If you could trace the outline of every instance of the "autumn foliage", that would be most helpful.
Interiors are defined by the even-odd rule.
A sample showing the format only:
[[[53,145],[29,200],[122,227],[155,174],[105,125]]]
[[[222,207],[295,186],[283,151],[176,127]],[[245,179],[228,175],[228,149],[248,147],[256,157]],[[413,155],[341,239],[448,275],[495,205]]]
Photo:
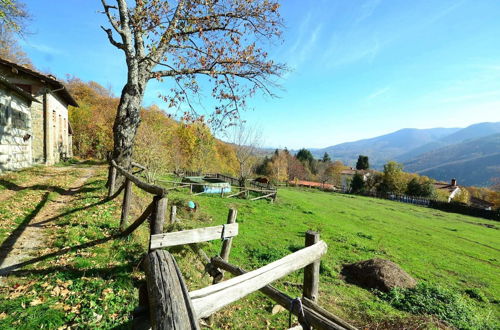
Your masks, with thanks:
[[[214,171],[235,175],[237,171],[237,163],[235,151],[233,147],[215,138],[207,125],[199,120],[193,123],[178,122],[172,118],[156,105],[140,109],[141,124],[136,137],[134,147],[135,160],[147,166],[149,170],[148,179],[153,180],[156,175],[163,173],[185,170],[205,172]],[[68,88],[79,104],[80,108],[70,107],[69,114],[74,136],[74,155],[86,159],[91,158],[105,160],[107,153],[113,149],[113,124],[119,100],[112,92],[95,82],[84,82],[76,78],[70,78],[67,82]]]

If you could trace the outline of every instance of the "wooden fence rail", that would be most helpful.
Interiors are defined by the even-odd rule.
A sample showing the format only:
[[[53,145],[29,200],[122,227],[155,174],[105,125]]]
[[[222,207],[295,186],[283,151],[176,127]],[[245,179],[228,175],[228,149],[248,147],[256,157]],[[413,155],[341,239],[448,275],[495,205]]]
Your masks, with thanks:
[[[320,258],[326,252],[327,247],[325,242],[321,241],[311,246],[305,248],[285,257],[256,270],[244,274],[231,279],[196,291],[190,292],[190,295],[194,309],[198,318],[206,317],[210,315],[229,304],[238,300],[255,291],[260,289],[268,284],[297,270]]]
[[[306,239],[304,248],[258,269],[249,272],[228,263],[233,238],[238,235],[237,210],[229,209],[227,224],[223,225],[167,233],[163,233],[167,203],[167,189],[144,182],[130,171],[121,167],[111,160],[109,195],[114,197],[123,190],[124,192],[120,225],[123,235],[130,234],[149,218],[150,222],[150,248],[142,263],[146,274],[146,290],[140,290],[140,304],[147,302],[147,306],[143,306],[148,312],[147,323],[154,329],[200,329],[199,319],[207,317],[224,307],[257,290],[261,291],[297,316],[302,329],[341,329],[356,330],[351,325],[318,306],[320,258],[327,252],[327,244],[319,239],[319,234],[310,231],[306,232]],[[173,256],[160,248],[189,244],[202,259],[206,270],[213,279],[213,285],[192,292],[188,291],[181,273]],[[304,267],[302,309],[291,297],[269,285],[270,283]],[[128,216],[132,194],[132,184],[153,195],[152,201],[139,217],[127,228]],[[223,242],[219,256],[210,259],[196,243],[209,241],[222,238]],[[124,184],[115,192],[116,175],[125,176]],[[223,275],[222,271],[227,271],[238,276],[222,282]],[[170,223],[176,223],[176,207],[172,206],[170,216]],[[259,198],[275,197],[276,192],[271,190]],[[134,167],[145,170],[140,164],[132,163]]]
[[[225,239],[236,236],[238,233],[238,226],[237,222],[232,224],[211,227],[207,227],[189,230],[152,235],[150,242],[150,250],[173,246],[205,242],[217,239]]]

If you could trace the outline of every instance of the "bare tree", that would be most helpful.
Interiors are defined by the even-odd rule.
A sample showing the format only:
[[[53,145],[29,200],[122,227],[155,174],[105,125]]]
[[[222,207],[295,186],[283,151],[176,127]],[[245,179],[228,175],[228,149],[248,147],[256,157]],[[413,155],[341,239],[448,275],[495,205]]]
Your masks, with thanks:
[[[0,0],[0,57],[31,68],[33,67],[32,63],[17,41],[17,37],[23,37],[27,32],[27,23],[30,21],[31,17],[26,8],[26,6],[23,2],[15,0]]]
[[[245,187],[245,181],[252,173],[253,168],[255,164],[255,158],[257,150],[261,147],[262,141],[261,131],[244,123],[240,123],[239,125],[233,127],[231,141],[235,149],[239,172],[239,183],[241,187]]]
[[[286,68],[268,59],[268,53],[262,49],[264,43],[273,40],[280,35],[281,24],[277,0],[176,0],[135,0],[135,6],[129,6],[130,0],[112,0],[113,4],[101,0],[110,28],[102,27],[112,45],[124,52],[127,66],[127,81],[122,91],[114,127],[114,147],[112,156],[120,165],[128,167],[131,160],[133,143],[140,120],[139,112],[148,80],[155,79],[162,81],[168,77],[172,87],[168,95],[161,96],[170,106],[180,108],[185,119],[193,119],[199,117],[192,101],[193,96],[200,95],[202,86],[211,86],[210,93],[218,105],[207,119],[210,123],[220,125],[228,119],[238,118],[240,109],[245,106],[245,99],[260,90],[272,96],[269,87],[273,85],[271,77],[279,75]]]

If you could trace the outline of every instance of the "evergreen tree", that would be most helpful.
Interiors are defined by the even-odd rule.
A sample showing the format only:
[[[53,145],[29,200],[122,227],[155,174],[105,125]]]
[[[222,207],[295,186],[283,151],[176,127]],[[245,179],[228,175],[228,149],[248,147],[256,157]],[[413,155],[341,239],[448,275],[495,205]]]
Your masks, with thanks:
[[[360,155],[359,154],[358,160],[356,165],[356,169],[359,170],[368,170],[369,168],[369,160],[368,156]]]
[[[351,192],[354,193],[360,193],[364,191],[365,187],[365,182],[362,175],[358,173],[357,173],[355,174],[354,175],[351,184]]]
[[[323,157],[322,160],[324,163],[328,163],[331,162],[331,159],[327,152],[325,152]]]

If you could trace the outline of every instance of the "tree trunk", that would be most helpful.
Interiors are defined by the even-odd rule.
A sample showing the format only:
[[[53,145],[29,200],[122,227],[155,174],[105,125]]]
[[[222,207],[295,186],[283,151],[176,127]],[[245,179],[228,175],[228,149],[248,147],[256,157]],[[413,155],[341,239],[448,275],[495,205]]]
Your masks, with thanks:
[[[112,154],[112,158],[117,164],[126,169],[130,169],[130,165],[132,160],[132,156],[134,141],[140,122],[140,110],[144,94],[145,84],[128,82],[123,88],[118,109],[113,128],[114,138],[114,148]],[[123,183],[124,179],[122,176],[117,176],[116,185],[119,186]]]

